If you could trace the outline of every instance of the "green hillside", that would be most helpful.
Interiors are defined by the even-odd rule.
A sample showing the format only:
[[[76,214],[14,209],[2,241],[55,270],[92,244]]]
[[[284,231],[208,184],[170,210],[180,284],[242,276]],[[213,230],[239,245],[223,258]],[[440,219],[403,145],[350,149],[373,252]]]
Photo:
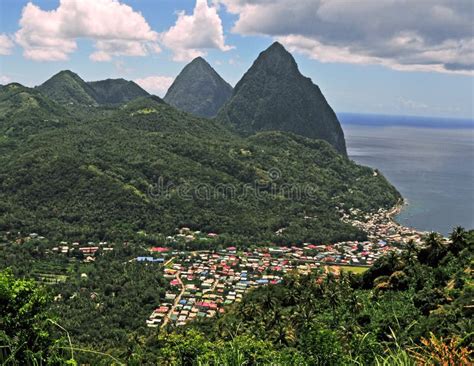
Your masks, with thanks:
[[[39,132],[44,132],[51,128],[62,127],[66,125],[74,119],[71,113],[66,109],[43,95],[34,89],[28,88],[16,83],[12,83],[2,87],[0,90],[0,139],[10,138],[8,141],[12,142],[11,137],[27,136]]]
[[[67,124],[60,128],[40,130],[26,142],[12,145],[10,140],[0,139],[0,230],[16,230],[40,233],[52,238],[66,238],[83,240],[129,238],[139,231],[168,234],[181,226],[227,234],[250,240],[309,240],[320,241],[364,238],[365,234],[340,220],[336,207],[354,207],[369,211],[394,205],[401,196],[381,175],[375,176],[372,169],[361,167],[341,156],[327,143],[281,132],[265,132],[246,138],[238,137],[217,121],[200,119],[170,107],[157,97],[138,98],[99,117],[83,118],[79,123]],[[277,237],[274,232],[284,228],[283,235]]]
[[[82,105],[93,106],[97,105],[97,97],[94,89],[76,74],[68,70],[63,70],[55,75],[35,89],[39,90],[43,94],[53,100],[64,105]]]

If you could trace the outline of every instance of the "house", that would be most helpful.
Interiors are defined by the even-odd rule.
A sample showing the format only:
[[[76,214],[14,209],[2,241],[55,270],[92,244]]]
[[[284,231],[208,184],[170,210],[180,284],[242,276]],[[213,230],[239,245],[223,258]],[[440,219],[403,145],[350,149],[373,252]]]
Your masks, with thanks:
[[[169,251],[169,248],[163,247],[154,247],[150,248],[151,253],[152,252],[159,253],[164,253]]]

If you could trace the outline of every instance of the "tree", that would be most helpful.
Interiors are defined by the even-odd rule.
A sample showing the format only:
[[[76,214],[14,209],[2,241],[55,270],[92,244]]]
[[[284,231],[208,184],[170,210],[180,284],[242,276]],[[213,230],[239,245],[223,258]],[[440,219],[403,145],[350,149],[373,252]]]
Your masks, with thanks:
[[[47,311],[48,298],[42,288],[38,287],[33,280],[15,279],[10,270],[0,271],[0,312],[1,316],[0,327],[0,337],[1,347],[0,360],[2,364],[11,365],[25,365],[42,363],[55,364],[63,364],[61,353],[55,346],[58,341],[52,334],[51,327],[52,323],[49,319]]]
[[[450,238],[451,242],[448,249],[455,255],[458,255],[460,251],[467,247],[466,233],[463,227],[457,226],[459,227],[454,228],[451,234],[450,233]]]

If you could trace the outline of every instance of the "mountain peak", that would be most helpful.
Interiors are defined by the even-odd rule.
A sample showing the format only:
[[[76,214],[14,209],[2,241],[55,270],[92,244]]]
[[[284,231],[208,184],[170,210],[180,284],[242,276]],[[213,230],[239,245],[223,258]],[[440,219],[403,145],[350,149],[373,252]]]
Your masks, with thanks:
[[[281,43],[277,41],[273,42],[264,52],[268,52],[269,51],[274,52],[289,53]]]
[[[58,77],[56,76],[64,75],[77,76],[79,75],[70,70],[62,70],[57,73],[58,74],[53,75],[53,77]]]
[[[56,74],[39,86],[37,88],[40,92],[59,103],[87,105],[97,105],[97,103],[94,90],[77,74],[69,70],[62,70]]]
[[[199,56],[195,58],[188,64],[203,63],[210,66],[209,64],[203,57]]]
[[[292,74],[299,73],[297,65],[295,60],[291,53],[286,50],[283,45],[278,42],[275,42],[265,50],[261,52],[255,61],[253,67],[262,67],[282,75],[287,74]]]
[[[164,99],[169,104],[179,109],[201,117],[214,117],[223,104],[229,99],[232,93],[232,88],[212,67],[203,57],[197,57],[184,67],[169,89]]]
[[[259,54],[251,67],[237,84],[232,97],[219,113],[218,118],[223,121],[232,125],[244,133],[252,133],[264,130],[276,130],[290,132],[312,138],[325,140],[343,155],[347,155],[343,132],[336,115],[325,99],[318,86],[314,85],[311,80],[300,73],[296,62],[292,55],[279,43],[275,42],[268,48]]]

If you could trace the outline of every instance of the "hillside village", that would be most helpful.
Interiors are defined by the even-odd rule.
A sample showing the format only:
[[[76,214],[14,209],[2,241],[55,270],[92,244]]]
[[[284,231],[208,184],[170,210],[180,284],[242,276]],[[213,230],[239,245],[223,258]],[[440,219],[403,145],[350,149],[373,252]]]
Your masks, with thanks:
[[[294,271],[305,274],[318,269],[324,272],[332,272],[337,275],[341,270],[361,272],[372,265],[378,258],[391,252],[399,253],[404,244],[412,240],[416,244],[420,244],[425,233],[401,226],[392,219],[401,207],[398,206],[391,210],[380,210],[376,213],[368,215],[354,210],[342,215],[342,220],[368,232],[368,241],[349,241],[317,245],[310,243],[286,246],[251,246],[244,248],[233,246],[206,249],[202,250],[177,249],[186,248],[193,242],[212,241],[219,238],[218,233],[205,233],[184,227],[178,230],[177,234],[165,238],[165,246],[155,246],[148,249],[148,254],[136,256],[128,260],[162,272],[169,285],[164,297],[146,321],[148,327],[163,327],[169,324],[180,326],[194,319],[214,317],[219,312],[224,312],[224,306],[241,301],[244,294],[252,288],[279,283],[287,273]],[[63,255],[80,260],[85,263],[94,262],[97,257],[114,251],[114,244],[103,241],[96,243],[63,242],[45,251],[53,255]],[[47,274],[40,274],[50,282],[66,280],[67,276],[49,278]],[[45,238],[33,233],[21,240],[44,240]]]
[[[171,256],[164,269],[165,276],[170,282],[170,290],[166,293],[164,302],[154,310],[146,322],[148,327],[164,326],[170,322],[178,326],[185,324],[189,321],[198,318],[214,317],[218,311],[223,312],[223,306],[241,301],[245,292],[256,287],[279,283],[288,272],[295,271],[302,273],[308,273],[318,268],[338,273],[341,268],[351,271],[363,271],[372,265],[374,261],[392,251],[399,253],[402,245],[412,240],[415,244],[421,244],[424,233],[399,225],[391,218],[400,210],[399,205],[391,210],[379,210],[376,214],[366,215],[361,219],[354,219],[361,213],[353,211],[348,215],[344,215],[343,219],[364,230],[368,233],[369,240],[362,242],[354,241],[323,245],[314,245],[306,242],[301,246],[277,247],[259,247],[252,250],[240,250],[233,246],[217,251],[207,250],[188,252],[177,252],[167,248],[157,247],[149,249],[153,253],[159,253],[165,256]],[[201,232],[193,232],[188,228],[182,228],[176,237],[168,237],[169,240],[194,240]],[[139,257],[136,261],[165,263],[165,258]],[[210,237],[218,236],[211,232]]]
[[[262,247],[247,251],[239,251],[235,246],[217,251],[206,250],[189,252],[178,252],[170,250],[168,255],[165,248],[151,248],[152,252],[161,251],[162,255],[169,257],[164,267],[164,277],[170,281],[170,290],[166,293],[164,301],[155,309],[146,322],[149,327],[165,326],[169,322],[179,326],[193,319],[215,316],[218,311],[223,311],[223,306],[241,301],[245,292],[255,287],[279,283],[285,274],[294,271],[308,273],[318,268],[328,268],[325,266],[346,266],[349,270],[351,265],[354,271],[359,271],[371,265],[376,259],[390,251],[400,251],[400,249],[381,243],[374,244],[370,242],[345,242],[332,245],[314,245],[306,243],[301,247]],[[166,259],[150,257],[137,257],[136,260],[145,263],[164,263]]]

